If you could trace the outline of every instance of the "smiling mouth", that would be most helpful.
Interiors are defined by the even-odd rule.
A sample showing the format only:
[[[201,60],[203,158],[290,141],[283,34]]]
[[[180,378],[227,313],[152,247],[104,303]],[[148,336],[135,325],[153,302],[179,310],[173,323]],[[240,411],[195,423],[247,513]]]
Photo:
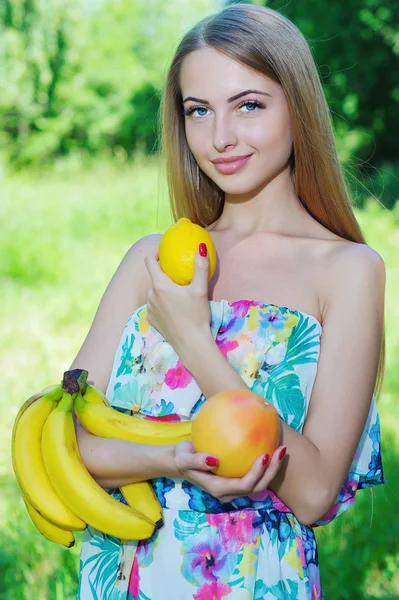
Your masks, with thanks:
[[[217,163],[213,163],[216,169],[221,173],[226,175],[230,175],[235,173],[239,170],[244,167],[253,155],[251,154],[246,157],[229,162]]]
[[[224,159],[220,158],[221,159],[210,160],[214,164],[227,164],[233,162],[237,162],[245,159],[252,155],[250,154],[246,155],[229,157]]]

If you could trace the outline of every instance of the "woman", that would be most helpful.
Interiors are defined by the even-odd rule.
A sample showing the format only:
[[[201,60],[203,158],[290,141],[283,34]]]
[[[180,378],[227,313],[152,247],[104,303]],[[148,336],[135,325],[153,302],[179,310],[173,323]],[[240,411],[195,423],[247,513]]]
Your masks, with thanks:
[[[78,597],[82,599],[201,600],[225,598],[239,600],[322,598],[314,526],[328,523],[351,506],[359,489],[383,483],[379,422],[375,401],[376,382],[381,384],[384,361],[384,307],[385,269],[383,260],[365,241],[350,206],[338,158],[329,113],[314,62],[304,37],[288,19],[268,8],[238,3],[204,19],[183,37],[169,69],[163,103],[163,140],[174,219],[186,216],[210,231],[218,253],[218,268],[208,286],[208,260],[204,246],[199,249],[193,283],[183,288],[175,284],[159,268],[157,252],[161,235],[144,236],[129,249],[106,291],[84,345],[70,368],[84,368],[118,410],[167,419],[192,419],[206,398],[225,389],[249,388],[272,401],[281,417],[281,443],[266,467],[269,457],[259,457],[243,479],[220,478],[213,473],[218,457],[194,452],[190,441],[163,448],[96,438],[77,426],[79,444],[83,459],[97,482],[121,500],[120,485],[150,478],[163,508],[165,525],[147,541],[123,543],[89,527],[83,534]]]

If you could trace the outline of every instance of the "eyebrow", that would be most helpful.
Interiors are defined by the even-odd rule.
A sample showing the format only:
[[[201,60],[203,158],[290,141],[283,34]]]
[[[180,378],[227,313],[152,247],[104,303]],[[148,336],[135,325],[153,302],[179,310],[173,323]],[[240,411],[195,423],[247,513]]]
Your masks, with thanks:
[[[259,90],[255,90],[249,89],[251,90],[246,90],[235,95],[227,99],[227,102],[230,103],[236,100],[241,97],[246,95],[250,93],[262,94],[263,95],[270,96],[271,98],[271,94]],[[210,104],[210,102],[206,100],[197,98],[195,97],[189,96],[183,100],[183,104],[186,102],[190,100],[198,102],[205,104]]]

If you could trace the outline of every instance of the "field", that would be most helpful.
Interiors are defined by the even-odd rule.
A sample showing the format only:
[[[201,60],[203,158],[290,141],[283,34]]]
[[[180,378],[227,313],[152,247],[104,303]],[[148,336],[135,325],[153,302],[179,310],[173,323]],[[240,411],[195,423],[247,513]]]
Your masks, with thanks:
[[[80,538],[73,550],[65,550],[48,542],[37,533],[27,515],[13,477],[10,456],[10,437],[12,425],[18,408],[27,397],[48,385],[60,381],[63,372],[69,368],[85,337],[105,288],[124,254],[134,241],[150,232],[163,232],[171,222],[166,184],[155,158],[142,158],[138,155],[134,163],[128,166],[98,161],[91,169],[79,170],[65,162],[50,172],[28,172],[14,177],[4,172],[0,200],[2,232],[0,239],[0,274],[1,280],[0,311],[0,365],[2,376],[0,382],[0,477],[1,493],[0,516],[0,598],[4,600],[72,600],[76,596]],[[364,210],[356,213],[369,245],[380,253],[387,267],[386,315],[387,363],[383,392],[378,403],[381,418],[384,468],[387,484],[374,490],[359,493],[354,507],[330,526],[318,530],[321,571],[327,600],[366,599],[393,599],[399,597],[399,524],[396,516],[399,505],[399,480],[397,476],[399,449],[399,334],[399,307],[396,296],[399,292],[399,210],[387,211],[370,199]]]

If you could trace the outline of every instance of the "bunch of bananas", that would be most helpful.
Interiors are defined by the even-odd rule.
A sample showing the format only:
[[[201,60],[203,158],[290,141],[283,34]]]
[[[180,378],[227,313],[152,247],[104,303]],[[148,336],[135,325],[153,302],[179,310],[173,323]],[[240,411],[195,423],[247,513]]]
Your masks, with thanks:
[[[163,525],[162,508],[149,482],[145,481],[129,484],[120,488],[126,503],[120,502],[108,494],[91,476],[80,456],[73,419],[72,408],[85,429],[94,435],[156,445],[173,444],[191,437],[191,422],[166,422],[147,420],[123,414],[112,408],[104,394],[88,383],[86,370],[76,369],[64,373],[63,382],[58,385],[53,385],[32,396],[22,405],[15,419],[12,435],[12,459],[14,471],[28,512],[34,524],[43,536],[66,547],[73,547],[75,539],[72,531],[82,531],[89,525],[105,533],[124,540],[140,540],[150,538],[156,530]]]

